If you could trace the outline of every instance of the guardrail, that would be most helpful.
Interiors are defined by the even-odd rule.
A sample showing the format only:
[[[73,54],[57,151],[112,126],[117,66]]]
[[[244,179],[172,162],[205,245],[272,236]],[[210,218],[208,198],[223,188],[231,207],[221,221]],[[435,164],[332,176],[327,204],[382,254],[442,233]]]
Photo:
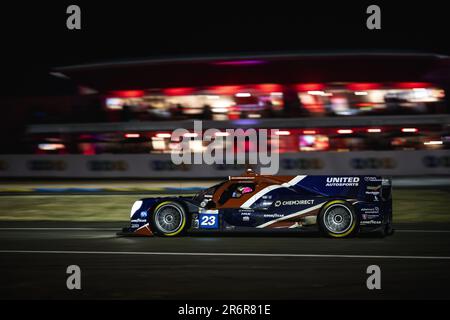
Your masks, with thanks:
[[[0,155],[0,178],[24,177],[29,178],[49,177],[58,178],[92,178],[96,179],[109,178],[170,178],[174,179],[185,178],[218,178],[240,175],[245,171],[245,165],[224,165],[220,164],[208,165],[175,165],[168,154],[133,155],[129,154],[106,154],[92,156],[76,155]],[[377,151],[343,152],[309,152],[280,154],[278,175],[296,175],[300,174],[321,175],[386,175],[390,176],[445,175],[450,175],[450,150],[428,151]]]
[[[371,116],[331,117],[280,118],[256,119],[245,119],[222,121],[215,121],[209,120],[203,121],[202,125],[204,129],[213,128],[222,129],[237,128],[314,128],[340,126],[356,126],[407,125],[446,125],[450,124],[450,114],[437,114],[435,115],[405,115]],[[31,125],[26,129],[29,134],[48,133],[102,132],[129,131],[144,131],[173,130],[176,128],[194,129],[194,120],[181,120],[179,121],[156,121],[100,123],[90,123],[84,124],[80,123],[66,124],[49,124]]]

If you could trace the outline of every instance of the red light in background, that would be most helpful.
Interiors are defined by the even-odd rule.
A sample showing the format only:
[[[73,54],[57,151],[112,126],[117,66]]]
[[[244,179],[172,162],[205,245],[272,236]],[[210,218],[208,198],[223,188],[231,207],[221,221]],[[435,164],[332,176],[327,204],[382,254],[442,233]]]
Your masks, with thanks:
[[[394,84],[394,87],[402,89],[406,89],[421,88],[428,88],[432,86],[432,84],[424,82],[402,82]]]
[[[325,85],[324,84],[316,83],[306,83],[304,84],[300,84],[296,85],[297,92],[298,91],[320,91],[324,89],[325,87]]]
[[[223,95],[233,95],[238,92],[244,90],[242,86],[234,85],[231,85],[227,86],[213,86],[208,88],[208,90],[213,92],[214,94]]]
[[[181,87],[177,88],[168,88],[163,90],[163,92],[165,95],[172,96],[178,96],[189,95],[193,93],[194,93],[194,89],[189,87]]]
[[[382,86],[378,83],[351,83],[347,85],[347,87],[348,89],[354,91],[358,91],[373,90],[378,89]]]
[[[277,84],[258,84],[260,85],[255,85],[254,88],[259,91],[266,93],[277,92],[282,92],[283,90],[282,86]]]
[[[121,98],[135,98],[144,96],[145,92],[142,90],[122,90],[120,91],[112,91],[110,94],[110,96]]]

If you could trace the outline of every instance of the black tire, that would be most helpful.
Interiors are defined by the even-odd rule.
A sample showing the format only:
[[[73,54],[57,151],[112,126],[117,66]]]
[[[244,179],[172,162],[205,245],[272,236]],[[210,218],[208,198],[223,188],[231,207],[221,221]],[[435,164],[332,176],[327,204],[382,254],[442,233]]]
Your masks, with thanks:
[[[325,235],[330,237],[337,238],[351,237],[357,230],[358,222],[358,218],[350,204],[345,201],[341,200],[335,200],[329,202],[323,206],[319,215],[318,220],[321,232]]]
[[[395,230],[392,226],[392,224],[390,223],[386,225],[385,232],[387,236],[390,236],[394,234]]]
[[[188,222],[188,216],[186,211],[184,207],[179,202],[173,201],[163,201],[158,204],[155,207],[152,211],[151,218],[151,222],[152,230],[156,235],[160,236],[171,237],[183,234],[187,228]]]

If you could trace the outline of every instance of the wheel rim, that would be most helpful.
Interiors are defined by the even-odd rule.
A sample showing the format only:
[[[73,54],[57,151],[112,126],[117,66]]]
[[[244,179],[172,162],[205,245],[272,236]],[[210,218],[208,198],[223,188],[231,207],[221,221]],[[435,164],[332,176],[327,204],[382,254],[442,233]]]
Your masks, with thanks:
[[[183,220],[183,214],[181,209],[174,205],[166,205],[160,208],[159,208],[155,215],[155,222],[159,230],[165,233],[170,233],[174,232],[178,230],[182,224]]]
[[[353,223],[353,216],[349,208],[343,205],[336,204],[331,206],[325,211],[324,216],[324,223],[327,230],[333,233],[338,234],[343,233],[349,230]]]

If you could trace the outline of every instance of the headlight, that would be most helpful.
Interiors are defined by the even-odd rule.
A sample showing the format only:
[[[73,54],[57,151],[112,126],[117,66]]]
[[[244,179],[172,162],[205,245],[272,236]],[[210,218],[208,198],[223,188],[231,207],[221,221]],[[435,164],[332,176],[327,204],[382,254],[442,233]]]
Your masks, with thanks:
[[[143,201],[139,200],[140,201],[135,201],[131,209],[130,216],[131,218],[135,212],[141,208]]]

